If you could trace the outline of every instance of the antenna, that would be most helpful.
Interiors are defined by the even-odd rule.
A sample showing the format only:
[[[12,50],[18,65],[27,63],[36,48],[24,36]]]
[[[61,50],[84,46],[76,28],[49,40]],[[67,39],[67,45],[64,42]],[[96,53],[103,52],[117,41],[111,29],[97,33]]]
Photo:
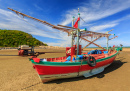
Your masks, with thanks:
[[[79,7],[78,9],[78,14],[79,12]]]

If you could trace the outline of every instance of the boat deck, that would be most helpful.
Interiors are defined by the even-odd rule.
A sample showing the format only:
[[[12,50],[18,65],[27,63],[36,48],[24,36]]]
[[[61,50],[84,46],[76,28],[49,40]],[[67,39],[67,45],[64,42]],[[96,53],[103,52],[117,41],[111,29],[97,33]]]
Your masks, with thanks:
[[[84,56],[83,60],[87,60],[89,56],[93,56],[96,60],[99,59],[105,58],[110,56],[114,54],[116,52],[111,52],[113,53],[103,54],[105,53],[99,54],[92,54],[86,55],[88,54],[84,55]],[[65,59],[67,59],[66,55],[65,57],[51,58],[46,58],[40,59],[40,61],[44,61],[55,62],[66,62],[67,60]],[[72,62],[71,60],[70,62]],[[84,53],[83,52],[83,54],[84,54]]]

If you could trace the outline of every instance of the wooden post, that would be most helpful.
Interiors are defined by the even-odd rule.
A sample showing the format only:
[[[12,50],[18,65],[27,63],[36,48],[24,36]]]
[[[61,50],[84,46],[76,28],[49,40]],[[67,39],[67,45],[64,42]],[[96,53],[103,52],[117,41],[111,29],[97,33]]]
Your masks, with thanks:
[[[78,20],[78,24],[77,35],[77,56],[79,53],[79,22]],[[78,9],[78,19],[80,17],[79,8]]]
[[[107,52],[108,50],[108,43],[109,37],[108,35],[106,40],[107,42]],[[108,34],[108,31],[105,33]]]
[[[94,43],[91,43],[99,47],[100,48],[104,49],[105,51],[105,48],[101,47],[101,46]],[[92,42],[82,37],[79,37],[82,39],[88,42]]]
[[[107,50],[108,52],[108,47],[109,35],[108,35],[106,40],[107,42]],[[114,29],[111,30],[106,32],[106,34],[107,34],[113,30]]]
[[[87,47],[95,41],[99,39],[100,38],[102,37],[99,37],[97,38],[84,47],[85,49]]]
[[[73,40],[73,31],[71,32],[72,34],[71,45],[71,47],[73,47],[73,43],[74,45]],[[73,16],[72,24],[72,28],[73,28],[74,22],[74,18],[76,17]]]

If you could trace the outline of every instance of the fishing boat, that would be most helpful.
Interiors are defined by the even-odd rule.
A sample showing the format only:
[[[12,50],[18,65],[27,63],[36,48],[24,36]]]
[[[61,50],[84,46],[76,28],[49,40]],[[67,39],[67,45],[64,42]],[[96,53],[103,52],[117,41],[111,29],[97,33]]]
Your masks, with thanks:
[[[76,22],[74,24],[74,16],[72,22],[72,27],[62,25],[58,25],[56,26],[49,23],[27,15],[12,9],[8,8],[9,9],[13,11],[17,14],[19,14],[23,16],[23,17],[27,17],[33,19],[51,27],[58,30],[68,33],[69,36],[73,36],[71,38],[71,47],[66,47],[66,56],[62,57],[52,58],[40,58],[33,56],[30,58],[28,59],[32,62],[33,66],[33,67],[37,72],[42,81],[42,82],[46,82],[58,79],[67,78],[78,77],[80,76],[89,77],[99,73],[103,72],[105,68],[109,66],[114,60],[115,59],[118,52],[114,50],[108,50],[108,40],[110,40],[109,37],[110,35],[114,35],[115,37],[112,38],[116,38],[118,36],[115,36],[115,34],[108,34],[111,30],[106,33],[100,33],[89,31],[85,28],[86,29],[80,29],[79,27],[80,17],[80,13],[78,13],[78,18]],[[83,53],[82,50],[82,45],[80,45],[79,38],[90,43],[86,46],[88,46],[91,44],[93,44],[103,49],[104,50],[91,50],[93,51]],[[107,39],[107,49],[105,49],[99,45],[94,43],[94,41],[95,41],[102,37],[106,37]],[[92,41],[91,41],[87,39],[89,37],[95,37],[97,38]],[[76,43],[74,43],[75,38],[77,38],[77,39]]]
[[[75,57],[75,55],[73,55],[73,59],[76,59],[76,60],[69,61],[67,60],[67,56],[63,57],[54,58],[50,58],[42,59],[35,57],[30,58],[31,62],[32,62],[33,66],[36,70],[37,71],[40,78],[41,78],[42,82],[46,82],[51,81],[56,79],[67,78],[83,76],[85,77],[89,77],[93,75],[97,74],[103,71],[104,71],[104,69],[112,63],[116,57],[116,56],[118,52],[114,51],[112,53],[104,54],[105,53],[99,54],[92,54],[88,55],[88,54],[77,55],[77,60]],[[73,47],[70,48],[73,49]],[[71,54],[72,56],[72,53]]]

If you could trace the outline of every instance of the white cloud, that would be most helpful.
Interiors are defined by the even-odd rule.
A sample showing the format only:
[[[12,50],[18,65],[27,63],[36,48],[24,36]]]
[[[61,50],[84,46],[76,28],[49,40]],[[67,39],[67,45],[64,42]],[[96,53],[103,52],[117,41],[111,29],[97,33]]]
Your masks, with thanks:
[[[47,44],[51,46],[60,46],[64,47],[67,46],[65,47],[72,45],[70,44],[71,42],[71,36],[67,36],[69,35],[66,33],[61,33],[60,36],[62,39],[57,42],[58,43],[54,42],[48,42]]]
[[[80,23],[81,27],[85,26],[89,26],[91,31],[98,31],[98,32],[105,29],[114,27],[115,26],[119,24],[119,22],[127,18],[124,18],[117,20],[106,23],[107,22],[100,24],[95,24],[90,23],[90,22],[105,18],[106,17],[110,16],[128,8],[130,8],[130,0],[94,0],[90,0],[90,3],[88,3],[82,2],[84,3],[80,6],[79,7],[81,16],[86,22],[85,24],[82,20]],[[56,43],[55,41],[50,43],[51,42],[47,43],[48,45],[59,46],[70,46],[71,41],[71,37],[68,37],[68,34],[59,32],[49,27],[42,24],[36,22],[32,20],[32,21],[29,20],[25,18],[28,22],[34,25],[40,29],[38,29],[28,24],[24,21],[23,21],[15,14],[11,12],[4,10],[0,9],[0,28],[5,29],[14,29],[19,30],[35,35],[51,38],[57,39],[61,39]],[[65,25],[67,25],[71,23],[72,19],[73,16],[77,16],[78,11],[76,10],[78,9],[73,9],[66,11],[65,15],[63,15],[64,21],[61,21],[60,24]],[[96,43],[100,45],[105,46],[106,40],[104,39],[105,40],[96,41]],[[34,5],[38,10],[42,10],[42,8],[35,4]],[[87,43],[83,41],[82,43],[84,47]],[[114,45],[114,42],[110,42],[111,44],[113,43]],[[59,33],[52,33],[54,32],[58,32]],[[120,42],[121,41],[118,41],[118,45]],[[129,46],[129,43],[125,43],[128,44]],[[49,32],[44,32],[47,31]],[[123,41],[122,44],[124,43]],[[128,17],[130,17],[129,15]],[[43,31],[44,30],[46,31]]]
[[[37,35],[50,38],[61,39],[58,34],[56,34],[61,32],[56,31],[53,29],[40,23],[36,22],[32,20],[29,20],[25,18],[24,20],[28,21],[26,22],[24,21],[18,16],[16,14],[9,11],[8,11],[1,9],[0,10],[0,28],[3,29],[18,30],[22,31],[35,35]],[[54,33],[53,32],[54,30],[54,32],[58,32],[56,33]],[[52,36],[51,32],[52,33],[54,34],[52,35],[54,36]],[[35,28],[38,27],[40,28]]]
[[[123,46],[130,46],[130,42],[129,42],[122,40],[121,40],[117,38],[118,39],[111,40],[109,41],[109,45],[112,45],[110,46],[114,45],[118,45],[119,46],[121,44],[123,44]]]
[[[98,20],[112,15],[117,13],[130,7],[130,0],[128,0],[124,2],[124,0],[108,0],[110,1],[104,0],[91,0],[91,2],[89,4],[85,3],[84,2],[82,6],[79,6],[81,16],[84,20],[85,22],[86,20],[86,23],[82,21],[81,20],[80,25],[81,27],[85,26],[89,26],[91,31],[103,32],[102,30],[109,28],[112,28],[116,26],[122,21],[126,19],[130,19],[129,18],[130,15],[124,17],[120,19],[107,22],[105,22],[101,24],[94,24],[90,23],[90,22]],[[62,25],[66,25],[70,24],[73,16],[77,16],[78,11],[76,9],[72,9],[67,11],[64,17],[65,17],[64,21],[61,22]],[[116,44],[114,43],[120,44],[120,43],[128,45],[130,45],[126,42],[124,42],[116,39],[110,41],[110,43],[109,45]],[[94,42],[102,46],[106,46],[106,39],[99,39],[101,40]],[[83,42],[85,41],[81,42],[83,46],[87,45],[87,42]],[[62,43],[61,41],[59,44]],[[67,41],[66,39],[65,43]],[[115,42],[111,42],[112,41],[113,41]],[[116,40],[117,40],[116,42],[115,40]],[[93,46],[92,44],[91,46]]]
[[[114,39],[109,41],[108,42],[108,46],[118,45],[119,46],[121,44],[123,44],[123,46],[130,46],[130,42],[125,41],[117,38]],[[105,37],[102,38],[94,42],[95,43],[103,47],[106,47],[107,46],[107,42]],[[87,45],[89,43],[87,42],[82,41],[82,45],[83,47]],[[96,46],[93,44],[92,44],[89,46],[87,47],[98,47]]]
[[[100,31],[104,29],[113,27],[117,25],[119,23],[114,23],[116,24],[107,24],[101,25],[90,27],[90,31]]]
[[[33,4],[37,10],[44,10],[36,4]]]
[[[122,21],[128,19],[130,19],[130,15],[128,15],[124,17],[113,21],[102,23],[104,24],[97,25],[95,26],[91,25],[90,27],[90,31],[97,31],[101,32],[103,30],[108,28],[112,28],[116,26]]]
[[[91,0],[91,2],[89,4],[84,2],[85,3],[81,6],[79,6],[81,16],[87,23],[93,21],[101,19],[117,13],[130,7],[130,0],[125,0],[127,1],[121,0]],[[67,25],[71,23],[72,17],[73,16],[77,16],[78,11],[75,9],[71,9],[73,10],[68,10],[66,13],[65,17],[66,19],[60,23],[63,25]],[[81,20],[81,26],[83,22]]]

